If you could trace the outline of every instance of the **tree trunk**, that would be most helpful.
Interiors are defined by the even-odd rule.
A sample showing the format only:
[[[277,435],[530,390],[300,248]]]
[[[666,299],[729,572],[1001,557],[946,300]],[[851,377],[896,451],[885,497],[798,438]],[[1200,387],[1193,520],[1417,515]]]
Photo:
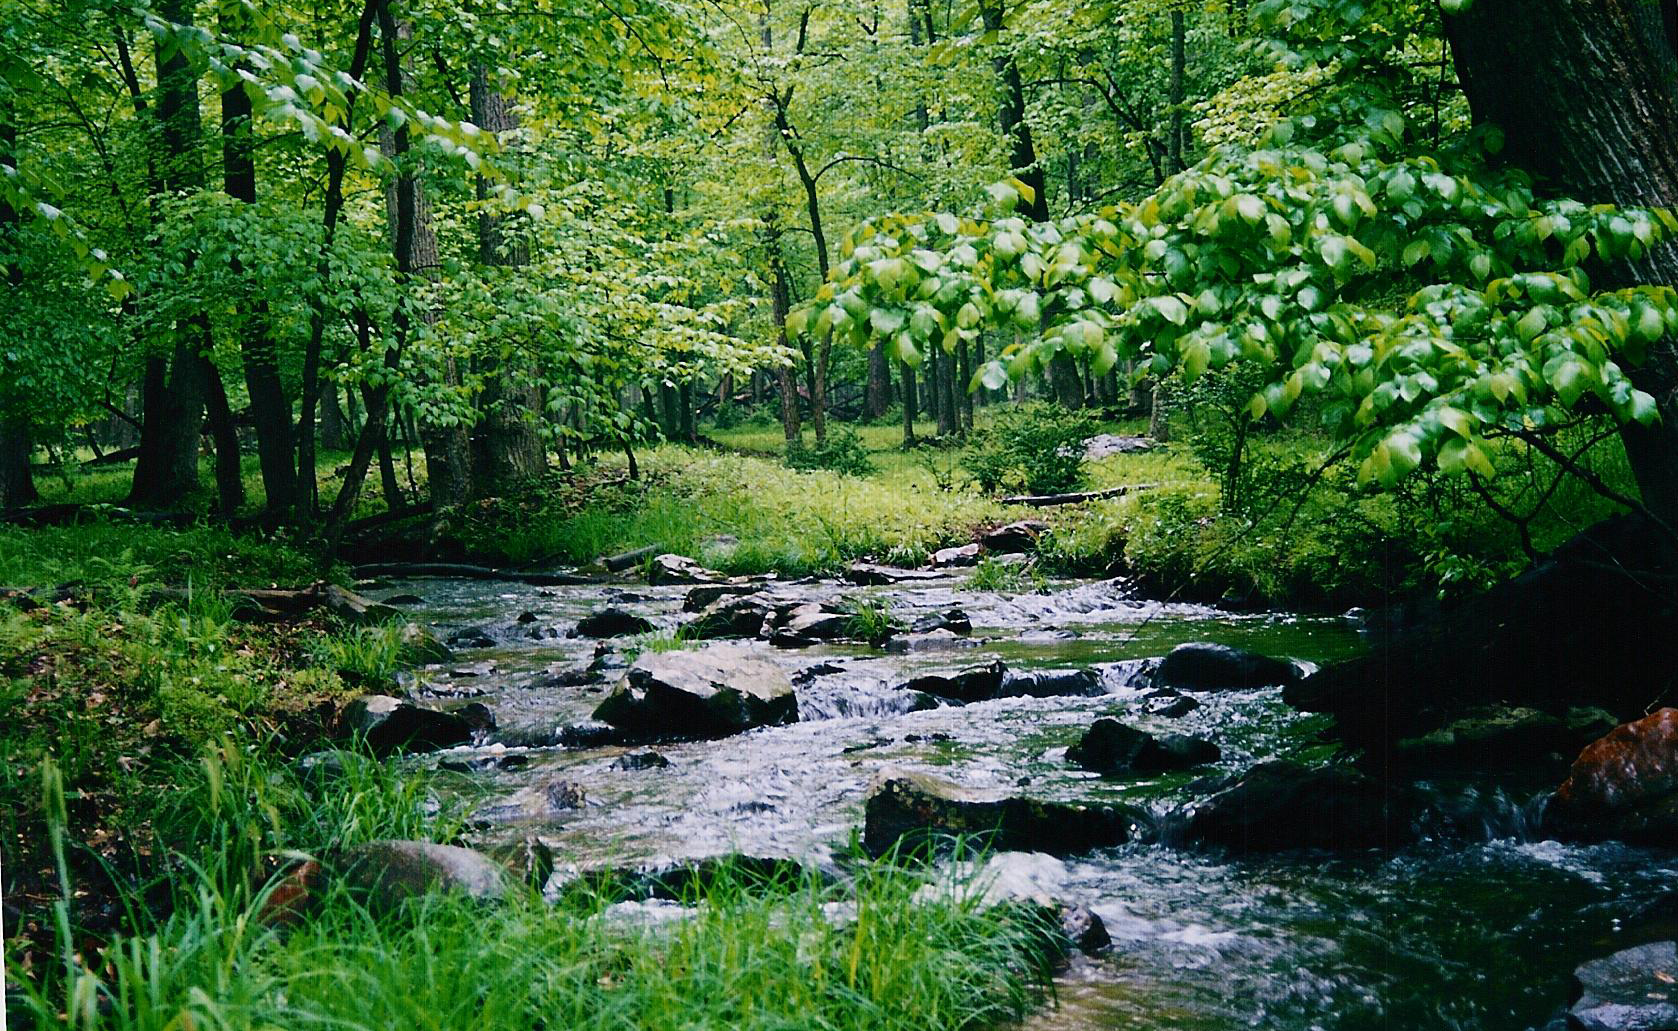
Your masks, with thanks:
[[[8,397],[6,384],[0,380],[0,512],[32,503],[39,498],[32,478],[31,459],[33,449],[30,419],[20,400]],[[16,140],[16,130],[9,101],[0,96],[0,167],[14,168],[13,148]],[[21,220],[18,213],[0,193],[0,250],[14,253],[14,238]],[[19,290],[23,284],[23,270],[17,263],[7,263],[4,277],[11,290]]]
[[[781,255],[779,235],[771,220],[767,235],[772,271],[772,315],[780,343],[784,349],[787,345],[786,320],[790,307],[789,288]],[[801,430],[796,379],[791,362],[777,366],[776,373],[780,397],[781,417],[785,439],[790,447],[801,438]]]
[[[1174,173],[1185,170],[1184,151],[1185,134],[1184,117],[1184,77],[1186,61],[1186,34],[1184,14],[1180,7],[1174,7],[1171,11],[1172,40],[1171,51],[1172,63],[1169,88],[1169,107],[1168,149],[1171,169]]]
[[[33,482],[31,468],[32,445],[29,420],[25,417],[9,415],[0,421],[0,513],[35,502],[39,497]]]
[[[239,439],[221,376],[209,359],[200,355],[201,373],[205,386],[205,399],[209,425],[215,448],[215,477],[217,486],[218,510],[224,517],[232,517],[244,504],[243,470]]]
[[[1498,124],[1507,136],[1502,157],[1537,174],[1562,192],[1584,202],[1678,208],[1678,62],[1674,56],[1672,5],[1618,0],[1478,0],[1444,20],[1458,75],[1477,122]],[[1652,348],[1645,364],[1631,371],[1632,381],[1657,399],[1662,420],[1653,427],[1630,426],[1621,432],[1644,505],[1669,526],[1678,526],[1678,343],[1670,336]],[[1678,286],[1678,245],[1669,240],[1653,248],[1641,259],[1592,270],[1593,283],[1606,289],[1644,283]]]
[[[1076,409],[1083,404],[1083,393],[1075,361],[1066,350],[1058,350],[1050,362],[1049,373],[1052,388],[1059,403],[1066,407]]]
[[[1022,203],[1019,210],[1022,215],[1035,221],[1047,221],[1049,216],[1045,174],[1036,154],[1030,128],[1025,119],[1025,103],[1022,79],[1016,63],[1010,54],[993,58],[993,65],[1000,87],[999,119],[1002,133],[1009,145],[1009,163],[1013,174],[1033,190],[1034,195],[1030,203]],[[1003,5],[999,0],[981,0],[980,11],[983,25],[987,32],[1001,32],[1004,28]]]
[[[960,341],[957,347],[957,381],[960,399],[959,408],[961,431],[965,433],[973,428],[973,396],[969,386],[972,376],[970,365],[969,344],[965,341]]]
[[[916,378],[914,368],[906,362],[899,362],[899,378],[901,386],[903,429],[903,444],[905,448],[913,446],[915,442],[915,422],[917,415]]]
[[[939,436],[959,435],[960,429],[954,379],[954,356],[944,351],[942,347],[934,345],[933,351],[934,359],[938,366],[938,387],[939,401],[937,425]]]
[[[339,404],[336,382],[325,380],[320,395],[320,406],[319,443],[321,448],[334,451],[339,451],[344,449],[351,432],[348,422]]]
[[[884,345],[876,343],[869,353],[867,372],[867,385],[865,397],[865,413],[868,419],[876,419],[885,414],[890,407],[892,391],[889,361],[885,353]]]
[[[304,352],[297,437],[297,467],[300,472],[298,504],[303,515],[312,523],[318,512],[318,490],[316,472],[316,407],[321,388],[321,362],[325,328],[329,316],[327,292],[323,289],[312,299],[308,337]],[[326,153],[327,183],[323,205],[323,232],[315,270],[318,281],[324,285],[330,278],[331,252],[343,204],[343,185],[346,157],[334,148]],[[358,22],[356,41],[349,71],[350,78],[361,81],[371,57],[372,31],[379,0],[366,0]],[[350,410],[350,427],[357,437],[354,390],[345,390],[345,401]],[[339,124],[347,130],[358,93],[349,93],[347,109]],[[335,444],[325,445],[341,449],[349,442],[341,433]]]
[[[501,495],[517,484],[539,477],[546,469],[546,449],[538,431],[538,416],[541,406],[540,392],[533,383],[517,381],[502,369],[489,374],[483,397],[484,419],[473,439],[473,491],[481,496]],[[519,127],[505,97],[491,88],[486,67],[477,63],[471,72],[470,97],[473,119],[479,127],[499,137]],[[528,246],[505,233],[506,216],[498,216],[486,208],[479,215],[478,226],[480,259],[485,265],[518,267],[528,263]],[[475,187],[478,200],[483,203],[490,198],[489,182],[479,176]]]
[[[267,303],[258,299],[245,314],[240,330],[240,347],[264,487],[266,513],[287,519],[296,511],[298,472],[293,453],[291,404],[280,379],[275,344],[269,331]],[[233,200],[252,206],[256,200],[256,180],[252,102],[241,80],[221,94],[221,121],[224,192]],[[224,6],[220,22],[223,35],[235,41],[248,35],[247,16],[239,5]],[[235,256],[231,266],[235,276],[243,275],[242,263]],[[218,455],[223,442],[218,432]]]
[[[160,509],[171,508],[199,489],[198,452],[206,390],[200,351],[202,327],[189,320],[175,327],[175,342],[170,360],[148,359],[141,448],[128,501],[135,506]],[[202,187],[201,128],[196,79],[185,51],[159,42],[156,50],[157,116],[162,159],[158,167],[159,185],[167,191],[193,191]],[[190,23],[193,5],[189,0],[168,0],[158,8],[163,18],[182,24]]]

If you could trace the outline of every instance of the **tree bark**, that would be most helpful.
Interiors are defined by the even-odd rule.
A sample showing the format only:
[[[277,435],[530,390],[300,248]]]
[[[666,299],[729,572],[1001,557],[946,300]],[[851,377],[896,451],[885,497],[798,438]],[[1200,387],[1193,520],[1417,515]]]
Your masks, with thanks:
[[[35,502],[39,497],[33,481],[31,463],[33,449],[31,420],[20,399],[6,396],[6,384],[0,380],[0,512]],[[0,96],[0,167],[15,168],[13,154],[16,138],[16,129],[9,100]],[[0,251],[13,252],[15,235],[21,222],[19,214],[0,193]],[[5,267],[5,279],[11,291],[21,289],[24,280],[21,265],[10,261]]]
[[[885,414],[890,407],[892,391],[889,361],[885,353],[883,344],[875,344],[869,352],[867,370],[867,384],[865,396],[865,413],[868,419],[876,419]]]
[[[473,438],[472,472],[474,493],[483,497],[504,494],[517,485],[540,476],[546,470],[546,449],[537,428],[541,404],[540,392],[531,382],[521,382],[504,368],[489,371],[483,397],[484,418]],[[479,64],[473,66],[470,84],[470,103],[475,124],[499,138],[519,126],[506,98],[490,85],[487,68]],[[496,214],[486,208],[478,214],[479,260],[489,266],[519,267],[528,263],[528,246],[506,233],[507,216]],[[479,202],[490,199],[489,181],[479,176],[474,187]]]
[[[1170,107],[1168,137],[1168,151],[1172,173],[1185,170],[1184,153],[1185,134],[1184,117],[1184,77],[1186,61],[1186,36],[1185,19],[1181,7],[1174,7],[1171,11],[1171,23],[1172,35],[1171,54],[1172,62],[1169,87],[1169,99]]]
[[[128,501],[134,506],[159,509],[174,507],[199,488],[198,449],[207,390],[200,355],[202,327],[191,320],[177,326],[172,354],[167,361],[157,356],[147,360],[141,448]],[[159,42],[155,52],[157,84],[157,122],[161,152],[157,185],[168,191],[190,191],[202,188],[201,127],[196,78],[184,50]],[[168,0],[158,8],[164,18],[179,24],[190,23],[193,4],[188,0]]]
[[[1497,124],[1507,135],[1502,157],[1535,173],[1544,183],[1583,202],[1678,208],[1678,61],[1674,58],[1672,4],[1633,0],[1477,0],[1445,22],[1460,82],[1477,122]],[[1629,426],[1621,432],[1644,505],[1669,526],[1678,526],[1678,343],[1670,336],[1652,348],[1646,364],[1630,371],[1633,382],[1656,397],[1662,420],[1653,427]],[[1678,286],[1678,244],[1666,240],[1638,260],[1617,262],[1592,270],[1593,283],[1606,289],[1646,283]]]
[[[903,427],[903,446],[907,448],[915,445],[915,430],[914,426],[917,415],[916,378],[914,368],[906,362],[899,362],[899,378],[901,386]]]
[[[269,333],[267,303],[258,299],[244,315],[239,338],[245,381],[249,397],[265,496],[265,511],[271,516],[289,520],[297,506],[298,467],[294,463],[291,404],[280,377],[275,342]],[[221,121],[224,192],[233,200],[252,206],[256,200],[256,173],[254,157],[253,106],[241,80],[221,94]],[[248,34],[247,16],[237,4],[224,8],[219,24],[225,36],[237,40]],[[245,272],[237,256],[232,261],[232,271],[237,277]],[[225,406],[225,395],[216,384],[211,396]],[[223,446],[223,433],[217,432],[218,456]]]
[[[324,200],[322,242],[316,261],[315,273],[320,286],[312,300],[308,338],[305,346],[297,440],[297,467],[301,472],[298,502],[301,511],[311,522],[316,517],[319,505],[316,474],[316,408],[321,388],[322,350],[327,319],[335,314],[328,310],[328,286],[331,270],[331,251],[343,205],[343,184],[346,160],[343,154],[330,148],[326,155],[327,183]],[[358,22],[357,35],[349,73],[353,79],[360,81],[371,58],[372,33],[378,0],[366,0]],[[347,130],[358,93],[349,93],[348,107],[340,124]],[[351,410],[352,427],[355,420],[353,390],[346,390],[345,399]],[[347,440],[341,436],[331,447],[342,448]]]
[[[1022,203],[1019,210],[1025,217],[1041,222],[1049,219],[1045,175],[1036,153],[1029,125],[1025,120],[1025,102],[1022,78],[1012,55],[1004,54],[993,58],[993,67],[999,82],[1000,91],[999,118],[1002,134],[1008,142],[1010,167],[1013,175],[1032,189],[1034,195],[1029,203]],[[1002,0],[981,0],[980,11],[982,23],[987,32],[999,32],[1005,29]]]

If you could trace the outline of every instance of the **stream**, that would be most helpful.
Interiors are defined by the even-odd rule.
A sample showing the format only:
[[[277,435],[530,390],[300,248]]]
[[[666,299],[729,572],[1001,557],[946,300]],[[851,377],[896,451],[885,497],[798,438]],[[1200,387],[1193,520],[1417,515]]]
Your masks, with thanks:
[[[408,611],[444,639],[464,629],[483,631],[486,646],[458,650],[452,662],[407,674],[404,687],[425,704],[486,703],[499,724],[488,743],[416,759],[444,767],[443,784],[492,815],[533,786],[560,778],[580,788],[584,804],[532,820],[490,818],[473,831],[480,842],[539,836],[559,860],[561,870],[645,865],[734,853],[828,864],[860,830],[865,786],[882,767],[929,771],[966,785],[1059,800],[1120,800],[1162,812],[1205,791],[1207,774],[1233,774],[1267,758],[1323,759],[1322,720],[1291,711],[1275,689],[1198,694],[1199,708],[1175,719],[1148,713],[1146,664],[1182,641],[1215,641],[1318,665],[1359,653],[1358,627],[1342,618],[1230,613],[1202,606],[1131,600],[1111,582],[1060,581],[1041,595],[972,591],[956,576],[876,588],[825,582],[772,583],[776,596],[814,600],[871,595],[903,621],[960,607],[974,625],[965,647],[897,655],[857,644],[782,650],[754,640],[749,647],[788,670],[797,688],[800,722],[717,740],[652,745],[668,766],[631,769],[619,759],[650,747],[564,747],[558,728],[584,722],[616,678],[570,687],[603,643],[568,636],[580,618],[610,606],[642,615],[667,632],[682,622],[686,587],[636,584],[544,588],[443,578],[377,583],[367,593],[381,599],[417,594]],[[1479,835],[1348,857],[1303,852],[1241,861],[1159,844],[1133,844],[1050,863],[1056,897],[1085,904],[1104,920],[1115,946],[1094,958],[1080,957],[1057,983],[1058,1003],[1026,1021],[1032,1031],[1099,1029],[1560,1029],[1572,969],[1581,962],[1638,943],[1620,922],[1673,883],[1678,856],[1616,845],[1577,846],[1533,839],[1531,812],[1540,789],[1458,784],[1454,798],[1473,808]],[[1156,733],[1179,732],[1209,737],[1223,750],[1218,764],[1191,772],[1106,781],[1066,763],[1064,749],[1101,715]],[[915,712],[901,684],[916,673],[978,664],[998,657],[1014,669],[1082,667],[1097,669],[1104,694],[1092,697],[1009,698]],[[612,664],[642,639],[617,638],[602,661]]]

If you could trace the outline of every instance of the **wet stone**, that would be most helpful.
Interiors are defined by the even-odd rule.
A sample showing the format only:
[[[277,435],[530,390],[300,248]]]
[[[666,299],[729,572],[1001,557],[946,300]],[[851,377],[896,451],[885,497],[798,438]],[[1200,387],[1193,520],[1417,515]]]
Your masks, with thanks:
[[[1678,844],[1678,708],[1664,708],[1642,719],[1621,725],[1580,752],[1566,780],[1548,801],[1544,820],[1545,830],[1558,837],[1574,840],[1618,840],[1631,843],[1668,846]]]
[[[610,607],[591,614],[578,622],[575,629],[576,636],[588,638],[608,638],[647,633],[655,630],[655,625],[644,617],[620,608]]]
[[[899,654],[962,649],[978,647],[980,642],[946,629],[939,629],[927,633],[911,634],[895,637],[887,642],[884,650],[891,654]]]
[[[759,592],[759,586],[751,584],[702,584],[691,588],[685,595],[683,610],[692,613],[701,612],[725,597],[750,595]]]
[[[718,646],[701,650],[645,654],[636,660],[611,694],[595,709],[594,718],[634,735],[688,739],[728,736],[756,727],[796,722],[798,712],[792,684],[779,667],[736,646]]]
[[[931,557],[931,564],[934,569],[942,569],[973,566],[977,565],[981,548],[976,542],[967,545],[942,549],[934,552]]]
[[[1087,669],[1055,669],[1011,670],[1006,672],[998,691],[998,697],[1028,697],[1095,696],[1103,693],[1101,679],[1095,670]]]
[[[900,842],[907,848],[941,847],[961,837],[977,847],[1065,855],[1126,843],[1146,825],[1146,816],[1128,807],[1098,804],[1077,804],[1034,799],[969,788],[927,774],[888,769],[878,774],[868,789],[865,805],[864,845],[872,855],[884,855]]]
[[[448,712],[424,708],[388,695],[366,695],[351,701],[339,716],[340,731],[347,737],[360,737],[375,754],[387,755],[399,752],[427,752],[469,743],[476,729],[481,729],[489,709],[480,704],[470,713],[460,710]]]
[[[427,842],[390,840],[369,842],[346,850],[331,865],[348,888],[385,909],[404,899],[430,893],[460,894],[473,899],[493,900],[503,895],[508,878],[506,868],[473,849]]]
[[[610,764],[612,769],[627,771],[638,771],[650,769],[665,768],[671,765],[670,760],[656,750],[637,753],[632,753],[621,756]]]
[[[1568,1027],[1582,1031],[1665,1031],[1678,1027],[1678,943],[1666,941],[1634,947],[1582,965],[1574,973],[1575,1000],[1568,1012]]]
[[[674,554],[664,554],[656,557],[650,563],[647,576],[649,584],[655,586],[695,584],[724,584],[729,580],[724,574],[708,569],[692,559]]]
[[[481,628],[473,627],[465,627],[451,633],[448,638],[449,647],[465,649],[490,648],[495,646],[497,642],[491,635]]]
[[[978,542],[982,551],[992,554],[1008,554],[1025,553],[1035,550],[1038,540],[1049,528],[1049,524],[1040,520],[1022,520],[993,529],[984,534]]]
[[[775,615],[777,605],[761,593],[742,596],[724,596],[710,604],[685,626],[685,633],[696,639],[710,639],[734,637],[757,637],[763,630],[765,623]]]
[[[1310,767],[1286,761],[1269,761],[1231,779],[1209,797],[1184,807],[1178,815],[1183,821],[1183,838],[1194,843],[1217,846],[1239,853],[1309,849],[1341,851],[1396,847],[1414,839],[1414,801],[1407,791],[1386,786],[1370,776],[1344,766]]]
[[[910,634],[924,634],[939,630],[946,630],[955,634],[964,636],[970,634],[973,628],[969,615],[960,609],[953,608],[941,613],[929,613],[918,618],[909,626]]]
[[[1081,768],[1107,776],[1135,773],[1151,773],[1185,769],[1217,761],[1221,754],[1216,745],[1202,739],[1176,734],[1158,738],[1114,720],[1104,718],[1097,721],[1067,752],[1067,760]]]
[[[1300,670],[1294,663],[1219,644],[1204,642],[1191,642],[1176,646],[1168,653],[1154,673],[1154,686],[1190,691],[1240,690],[1296,683],[1300,678]]]
[[[970,703],[996,698],[1009,671],[1004,663],[999,659],[981,666],[975,666],[947,673],[933,673],[915,677],[901,686],[903,690],[921,693],[961,703]]]

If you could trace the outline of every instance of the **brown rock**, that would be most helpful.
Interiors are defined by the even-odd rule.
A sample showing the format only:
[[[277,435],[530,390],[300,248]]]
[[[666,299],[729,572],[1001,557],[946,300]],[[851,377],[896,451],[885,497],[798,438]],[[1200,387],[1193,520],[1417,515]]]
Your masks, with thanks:
[[[1545,829],[1560,838],[1591,840],[1617,839],[1633,843],[1667,845],[1678,843],[1678,708],[1664,708],[1642,719],[1621,725],[1582,750],[1565,781],[1551,798],[1545,815]]]

